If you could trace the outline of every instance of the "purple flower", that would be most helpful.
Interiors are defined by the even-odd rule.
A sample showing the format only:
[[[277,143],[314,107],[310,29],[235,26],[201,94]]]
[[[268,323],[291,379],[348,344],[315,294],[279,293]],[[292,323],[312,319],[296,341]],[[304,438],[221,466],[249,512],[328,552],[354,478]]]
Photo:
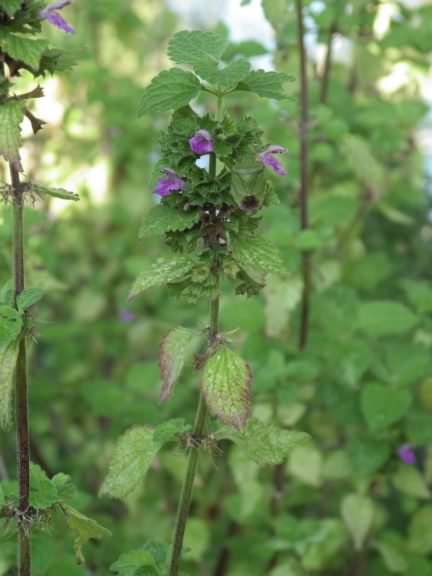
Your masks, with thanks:
[[[127,324],[133,322],[135,319],[135,315],[131,312],[127,310],[121,310],[119,313],[119,318],[122,323]]]
[[[157,183],[155,190],[155,194],[159,195],[160,197],[164,197],[169,195],[173,192],[178,191],[184,189],[185,183],[174,171],[167,168],[162,169],[162,171],[165,175],[165,177],[160,178]]]
[[[51,24],[65,32],[71,34],[75,33],[75,29],[62,17],[58,11],[71,4],[72,0],[59,0],[50,4],[44,9],[40,13],[41,19],[46,20]]]
[[[196,132],[189,140],[190,147],[193,153],[197,155],[203,155],[211,153],[214,150],[212,137],[210,133],[203,129]]]
[[[287,150],[283,146],[275,145],[269,145],[263,152],[259,154],[258,158],[264,165],[270,168],[277,174],[280,176],[286,176],[287,172],[275,155],[285,153]]]
[[[412,465],[416,464],[416,456],[415,452],[412,447],[408,444],[404,444],[399,447],[398,454],[400,458],[405,464]]]

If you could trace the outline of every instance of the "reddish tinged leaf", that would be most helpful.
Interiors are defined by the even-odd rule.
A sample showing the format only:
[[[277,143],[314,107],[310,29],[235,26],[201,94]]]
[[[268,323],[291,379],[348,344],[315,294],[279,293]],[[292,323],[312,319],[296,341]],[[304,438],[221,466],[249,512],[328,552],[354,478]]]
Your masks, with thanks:
[[[160,398],[162,402],[168,400],[173,390],[174,386],[182,371],[186,362],[189,361],[197,350],[201,339],[201,334],[197,331],[181,327],[177,327],[168,334],[162,341],[160,349],[160,367],[162,382],[161,393]]]
[[[225,345],[221,345],[206,363],[201,383],[201,387],[210,411],[224,423],[240,428],[244,426],[250,416],[251,398],[251,388],[252,374],[249,365],[236,353]]]

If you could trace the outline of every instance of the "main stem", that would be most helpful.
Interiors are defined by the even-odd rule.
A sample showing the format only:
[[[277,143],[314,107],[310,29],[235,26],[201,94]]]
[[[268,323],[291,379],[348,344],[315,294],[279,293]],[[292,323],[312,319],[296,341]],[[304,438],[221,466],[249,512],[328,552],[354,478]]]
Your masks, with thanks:
[[[191,506],[192,494],[198,460],[200,443],[204,433],[207,411],[204,397],[201,392],[196,414],[194,427],[192,434],[196,444],[190,447],[186,474],[182,488],[177,514],[170,567],[169,576],[178,576],[181,559],[185,529]],[[219,327],[219,315],[220,301],[218,293],[212,300],[210,306],[210,323],[208,343],[209,348],[214,343],[218,333]],[[216,179],[216,154],[210,153],[210,161],[209,172],[212,179]],[[222,112],[222,97],[218,95],[217,106],[217,120],[220,121]],[[214,271],[217,281],[219,285],[219,274],[217,267]]]
[[[303,0],[296,0],[297,25],[298,35],[298,42],[300,58],[301,98],[300,96],[301,108],[299,128],[300,148],[300,167],[301,177],[299,201],[300,207],[300,226],[303,231],[309,229],[309,209],[308,205],[309,193],[308,168],[309,164],[308,130],[309,116],[309,103],[307,69],[307,58],[305,44],[304,17],[303,16]],[[301,310],[301,315],[299,337],[299,349],[303,350],[307,347],[309,328],[310,304],[311,282],[311,260],[310,253],[303,251],[302,258],[302,265],[303,287]]]
[[[31,576],[31,524],[27,520],[29,505],[30,479],[30,452],[27,373],[26,348],[25,335],[20,340],[15,375],[17,455],[17,469],[19,489],[18,522],[18,576]],[[17,298],[25,288],[23,232],[23,193],[17,163],[10,162],[10,173],[13,190],[13,208],[14,212],[13,245],[14,295],[16,305]]]

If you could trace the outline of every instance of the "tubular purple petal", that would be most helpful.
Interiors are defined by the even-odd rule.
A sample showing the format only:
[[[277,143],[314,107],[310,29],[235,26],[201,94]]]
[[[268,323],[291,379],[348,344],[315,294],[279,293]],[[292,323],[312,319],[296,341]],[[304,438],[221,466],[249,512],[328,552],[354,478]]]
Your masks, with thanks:
[[[51,24],[56,27],[65,32],[71,34],[75,33],[75,29],[62,17],[58,11],[71,4],[71,0],[60,0],[50,4],[44,9],[40,13],[41,19],[46,20]]]
[[[412,465],[416,464],[417,459],[416,456],[415,452],[412,447],[408,444],[404,444],[399,447],[398,453],[400,458],[405,464]]]
[[[197,155],[203,155],[208,154],[214,151],[213,140],[211,134],[206,130],[203,129],[196,132],[189,140],[190,147],[193,153]]]
[[[183,189],[186,183],[172,170],[165,167],[162,171],[166,176],[159,179],[156,185],[155,192],[158,196],[163,197],[170,195],[173,192],[178,191]]]
[[[277,174],[280,176],[287,176],[287,172],[280,161],[276,157],[275,155],[285,153],[287,150],[283,146],[275,145],[269,145],[263,152],[259,154],[258,158],[264,165],[270,168]]]

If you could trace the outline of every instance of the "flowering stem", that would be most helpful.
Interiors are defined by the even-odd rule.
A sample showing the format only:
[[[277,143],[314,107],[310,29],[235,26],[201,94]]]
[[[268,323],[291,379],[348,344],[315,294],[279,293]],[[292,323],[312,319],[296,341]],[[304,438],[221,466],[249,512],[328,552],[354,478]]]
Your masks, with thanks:
[[[307,58],[305,44],[305,37],[303,11],[303,0],[296,0],[298,42],[300,57],[301,97],[301,116],[299,126],[300,148],[300,164],[301,180],[299,202],[300,200],[300,226],[303,231],[309,229],[309,218],[308,201],[309,193],[308,170],[309,158],[308,135],[309,108],[308,97]],[[303,252],[302,259],[303,292],[302,296],[301,319],[299,338],[299,347],[301,351],[307,347],[309,327],[311,282],[311,261],[309,252]]]
[[[192,435],[195,442],[189,449],[189,454],[186,474],[181,492],[175,527],[174,540],[170,565],[169,576],[177,576],[179,572],[185,529],[190,510],[193,488],[198,460],[200,444],[204,432],[207,413],[206,402],[201,392],[200,396]],[[210,323],[208,343],[209,349],[214,343],[218,334],[219,324],[219,314],[220,302],[219,295],[216,294],[210,304]],[[212,179],[216,179],[216,154],[210,153],[210,161],[209,172]],[[222,105],[222,98],[218,95],[217,119],[220,120]],[[214,272],[216,278],[217,290],[219,282],[219,273],[216,266]]]
[[[28,404],[28,394],[26,348],[25,335],[20,340],[15,375],[16,397],[16,423],[17,445],[17,467],[19,488],[18,523],[18,560],[19,576],[31,576],[31,524],[26,519],[29,507],[30,477],[30,450]],[[13,235],[13,252],[14,290],[15,306],[17,297],[24,289],[25,283],[24,264],[23,229],[23,191],[20,181],[18,168],[16,163],[10,162],[10,169],[11,181],[13,189],[14,222]]]

